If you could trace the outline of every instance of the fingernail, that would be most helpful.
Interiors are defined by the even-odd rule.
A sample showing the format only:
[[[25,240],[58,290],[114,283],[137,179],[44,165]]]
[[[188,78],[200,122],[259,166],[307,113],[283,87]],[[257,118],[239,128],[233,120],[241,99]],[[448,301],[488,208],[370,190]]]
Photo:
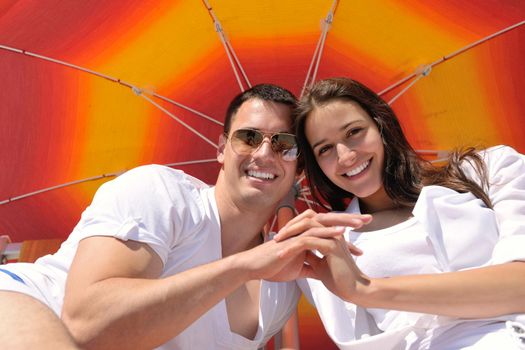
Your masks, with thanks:
[[[373,217],[371,216],[373,215],[367,214],[363,214],[362,220],[367,222],[371,221]]]

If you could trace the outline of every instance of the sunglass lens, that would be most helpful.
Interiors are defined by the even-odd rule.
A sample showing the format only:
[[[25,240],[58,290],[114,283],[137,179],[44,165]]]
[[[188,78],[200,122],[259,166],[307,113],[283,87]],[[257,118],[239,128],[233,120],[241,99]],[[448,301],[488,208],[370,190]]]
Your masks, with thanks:
[[[272,138],[272,143],[273,147],[276,152],[281,152],[287,150],[288,150],[294,147],[296,143],[295,141],[295,137],[293,135],[281,133],[282,134],[275,134]]]
[[[231,138],[231,144],[234,151],[238,154],[245,155],[251,153],[260,146],[264,139],[265,134],[257,130],[249,129],[239,129],[234,131]],[[290,161],[296,160],[299,152],[298,151],[296,139],[294,135],[285,133],[277,133],[271,136],[271,144],[274,152],[282,154],[283,160]]]
[[[234,132],[232,136],[232,146],[234,150],[238,153],[243,154],[248,154],[252,152],[256,148],[259,146],[263,139],[263,135],[259,131],[255,130],[245,129],[239,129]]]
[[[280,133],[282,134],[276,134],[272,139],[272,143],[274,151],[282,154],[284,160],[291,161],[297,159],[298,154],[298,150],[295,136],[290,134]]]

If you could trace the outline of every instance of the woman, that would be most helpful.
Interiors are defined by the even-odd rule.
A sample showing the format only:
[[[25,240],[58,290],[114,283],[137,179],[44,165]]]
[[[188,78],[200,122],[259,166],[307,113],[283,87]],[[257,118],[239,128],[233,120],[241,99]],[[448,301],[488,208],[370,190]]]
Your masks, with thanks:
[[[359,229],[347,230],[343,238],[331,242],[321,249],[319,256],[311,254],[307,259],[315,278],[300,282],[305,293],[316,306],[328,333],[341,349],[521,349],[525,344],[525,294],[525,157],[508,147],[498,146],[479,153],[471,149],[453,153],[446,165],[437,167],[420,158],[408,143],[393,111],[379,96],[358,82],[343,77],[319,81],[302,98],[298,111],[297,137],[305,158],[307,176],[315,195],[329,204],[333,210],[373,215],[373,222]],[[354,259],[349,253],[345,239],[365,252]],[[276,240],[284,239],[286,235],[277,235]]]

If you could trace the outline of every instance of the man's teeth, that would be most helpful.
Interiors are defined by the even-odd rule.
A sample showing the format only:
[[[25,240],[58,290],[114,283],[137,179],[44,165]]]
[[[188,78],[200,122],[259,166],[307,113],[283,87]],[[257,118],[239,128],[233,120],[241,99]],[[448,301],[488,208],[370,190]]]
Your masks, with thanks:
[[[271,173],[263,172],[259,171],[249,170],[248,173],[249,176],[252,177],[263,179],[274,179],[275,177],[275,175]]]
[[[370,160],[367,161],[354,169],[346,173],[346,176],[354,176],[360,173],[366,168],[367,168],[370,162]]]

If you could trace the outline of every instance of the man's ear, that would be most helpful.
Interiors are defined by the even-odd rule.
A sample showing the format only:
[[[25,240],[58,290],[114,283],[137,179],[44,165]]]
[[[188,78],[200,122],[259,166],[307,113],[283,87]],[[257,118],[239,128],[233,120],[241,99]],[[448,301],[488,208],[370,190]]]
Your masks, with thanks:
[[[224,150],[226,145],[227,139],[225,135],[223,134],[221,134],[219,138],[218,146],[217,151],[217,159],[220,164],[223,164],[224,162]]]

